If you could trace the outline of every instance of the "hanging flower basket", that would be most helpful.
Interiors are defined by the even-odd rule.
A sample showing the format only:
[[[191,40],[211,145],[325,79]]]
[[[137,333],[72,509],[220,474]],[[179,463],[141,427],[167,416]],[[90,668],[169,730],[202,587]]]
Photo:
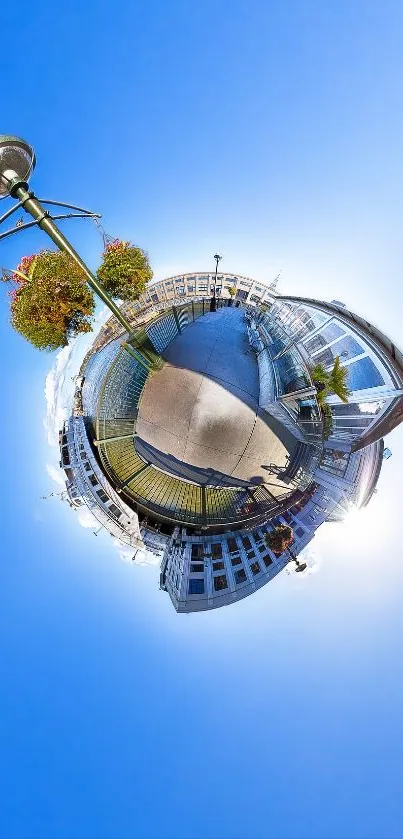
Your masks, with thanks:
[[[11,322],[14,328],[37,348],[52,350],[67,345],[69,339],[79,333],[91,331],[90,317],[94,310],[94,298],[92,292],[87,286],[83,272],[66,253],[45,250],[33,255],[23,257],[17,268],[8,279],[16,285],[11,294]]]
[[[108,293],[113,297],[126,301],[135,301],[145,289],[148,282],[152,279],[153,273],[149,263],[147,254],[141,249],[134,246],[129,242],[116,239],[106,245],[103,255],[103,261],[97,272],[98,278]]]

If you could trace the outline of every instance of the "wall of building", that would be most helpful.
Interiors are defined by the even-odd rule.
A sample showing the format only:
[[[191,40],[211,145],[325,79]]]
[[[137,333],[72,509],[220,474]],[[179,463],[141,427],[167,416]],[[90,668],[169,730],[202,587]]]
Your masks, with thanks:
[[[138,546],[141,540],[138,518],[137,514],[126,505],[120,495],[116,492],[99,466],[90,445],[83,417],[70,417],[63,429],[61,435],[61,466],[65,471],[67,480],[66,485],[76,507],[84,505],[88,508],[97,521],[116,538],[123,543],[132,546]]]
[[[332,410],[334,427],[331,440],[335,443],[345,442],[350,448],[354,441],[374,430],[401,399],[400,389],[403,385],[403,369],[400,364],[400,354],[395,348],[388,350],[390,343],[386,336],[379,340],[382,333],[338,304],[334,305],[300,298],[278,298],[272,307],[271,315],[287,335],[290,343],[294,343],[302,354],[312,366],[318,363],[323,364],[326,370],[330,370],[337,355],[342,365],[347,371],[350,394],[346,405],[335,395],[327,396],[327,401]]]
[[[154,528],[143,524],[141,531],[144,542],[164,552],[161,570],[161,587],[168,592],[176,609],[185,612],[214,608],[231,603],[250,594],[269,581],[291,561],[288,550],[277,558],[267,547],[264,537],[270,529],[280,523],[289,524],[294,532],[293,552],[297,555],[307,546],[323,521],[340,521],[352,507],[366,504],[376,485],[382,460],[383,442],[379,440],[357,452],[352,451],[352,443],[375,429],[400,397],[398,393],[403,384],[403,374],[399,354],[379,331],[338,304],[329,304],[297,298],[274,298],[270,288],[240,275],[219,274],[215,293],[220,298],[229,297],[228,287],[236,287],[236,299],[253,304],[270,303],[270,316],[260,320],[261,336],[266,345],[260,354],[261,396],[265,408],[289,396],[281,379],[281,358],[290,357],[296,365],[293,375],[297,382],[298,357],[302,371],[320,361],[329,370],[336,355],[349,372],[350,397],[346,407],[335,395],[326,398],[333,411],[334,429],[330,438],[318,448],[318,460],[313,475],[312,492],[285,512],[261,527],[212,535],[197,535],[186,530],[186,526],[176,527],[172,537],[158,536]],[[75,503],[85,503],[115,536],[120,527],[132,545],[139,536],[137,516],[114,490],[98,465],[85,434],[84,419],[76,417],[73,421],[83,425],[69,425],[65,434],[70,460],[65,466],[71,492],[75,483]],[[153,284],[136,304],[130,304],[130,317],[142,319],[157,351],[161,352],[181,327],[171,309],[171,305],[181,304],[182,327],[194,316],[196,301],[213,293],[215,281],[214,274],[197,273],[178,276]],[[110,340],[114,333],[111,319],[99,341]],[[156,321],[156,316],[167,305],[171,310]],[[110,514],[114,505],[120,513]],[[287,409],[292,420],[292,411],[289,405]]]

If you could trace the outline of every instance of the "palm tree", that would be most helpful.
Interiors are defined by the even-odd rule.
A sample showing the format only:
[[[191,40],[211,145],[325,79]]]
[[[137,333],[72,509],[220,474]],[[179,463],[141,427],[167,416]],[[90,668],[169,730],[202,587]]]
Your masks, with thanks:
[[[317,392],[317,399],[319,404],[322,405],[325,401],[326,396],[329,392],[329,388],[330,378],[329,373],[325,369],[325,368],[322,364],[318,363],[311,370],[311,376],[312,380]]]
[[[320,405],[321,410],[322,414],[323,428],[323,439],[326,440],[331,436],[333,429],[333,416],[330,405],[324,401]]]
[[[317,363],[311,370],[311,377],[317,391],[317,398],[320,405],[324,404],[326,397],[330,394],[335,394],[344,402],[348,402],[349,392],[347,385],[347,380],[348,372],[346,368],[341,366],[339,356],[335,356],[333,368],[327,372],[323,364]]]
[[[341,367],[339,356],[336,356],[334,362],[333,368],[330,372],[329,377],[329,390],[340,398],[341,402],[348,403],[349,391],[347,384],[348,371],[346,367]]]

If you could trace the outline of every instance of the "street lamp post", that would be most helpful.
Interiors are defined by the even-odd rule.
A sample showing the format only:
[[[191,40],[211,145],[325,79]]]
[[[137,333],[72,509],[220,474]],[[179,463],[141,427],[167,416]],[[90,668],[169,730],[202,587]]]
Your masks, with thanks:
[[[66,252],[82,270],[90,287],[106,305],[128,333],[132,331],[131,325],[126,319],[119,308],[109,296],[101,284],[54,222],[49,213],[42,205],[32,191],[28,191],[28,180],[35,166],[36,160],[33,148],[21,138],[5,135],[0,135],[0,198],[8,196],[18,199],[18,204],[2,217],[2,221],[16,209],[20,207],[31,216],[39,227],[44,230],[60,250]]]
[[[294,561],[295,562],[297,567],[295,568],[296,573],[300,572],[300,573],[304,571],[307,567],[307,563],[301,563],[298,559],[296,554],[288,547],[287,550],[290,556],[290,561]]]
[[[211,300],[210,307],[210,311],[216,311],[216,292],[217,278],[218,264],[219,262],[222,258],[222,256],[217,253],[213,256],[216,262],[215,273],[215,278],[213,290],[213,296]]]

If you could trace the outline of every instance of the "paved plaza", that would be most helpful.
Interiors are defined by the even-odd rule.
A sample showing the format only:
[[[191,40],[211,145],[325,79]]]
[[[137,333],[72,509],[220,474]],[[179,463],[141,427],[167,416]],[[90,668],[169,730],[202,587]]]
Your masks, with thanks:
[[[164,353],[166,364],[149,378],[143,391],[136,427],[136,449],[159,467],[192,481],[220,485],[266,484],[273,495],[281,494],[287,487],[268,470],[271,463],[284,468],[295,449],[296,441],[277,421],[259,408],[259,384],[258,367],[254,351],[250,347],[243,312],[235,307],[220,309],[199,319],[171,342]]]

